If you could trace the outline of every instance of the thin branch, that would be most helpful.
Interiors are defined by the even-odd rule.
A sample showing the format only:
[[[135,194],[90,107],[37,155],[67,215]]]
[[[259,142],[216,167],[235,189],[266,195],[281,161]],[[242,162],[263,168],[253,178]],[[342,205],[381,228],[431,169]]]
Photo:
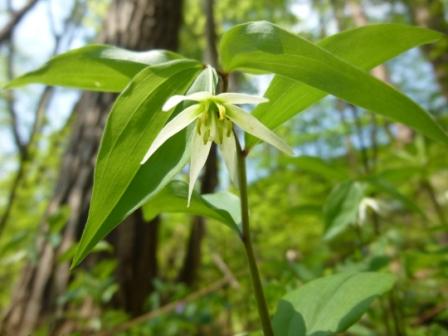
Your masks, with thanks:
[[[5,98],[7,106],[7,112],[8,112],[11,124],[11,130],[14,142],[17,149],[21,157],[26,157],[26,148],[25,144],[20,135],[18,128],[18,120],[16,108],[15,103],[15,97],[13,91],[9,90],[5,92]],[[15,49],[13,41],[9,41],[6,59],[6,63],[7,80],[9,81],[14,78],[14,65]]]
[[[204,5],[204,9],[206,20],[205,36],[206,40],[205,57],[205,61],[215,68],[217,68],[218,64],[218,53],[216,43],[217,39],[216,34],[216,26],[214,12],[214,0],[205,0]]]
[[[34,5],[36,5],[39,0],[29,0],[20,10],[13,12],[9,22],[0,30],[0,44],[10,39],[15,28],[29,11],[32,9]]]
[[[126,331],[135,326],[143,323],[167,313],[174,311],[180,307],[197,300],[201,298],[219,290],[223,288],[232,282],[232,279],[228,277],[225,277],[213,283],[209,286],[192,293],[184,298],[167,304],[156,310],[149,312],[131,320],[114,328],[113,332],[105,332],[102,334],[103,336],[115,334]]]
[[[6,92],[6,100],[11,121],[11,129],[14,141],[19,152],[19,160],[17,172],[12,182],[4,212],[0,218],[0,237],[3,232],[11,213],[21,181],[26,175],[26,167],[31,158],[35,144],[37,135],[41,133],[43,126],[44,128],[45,113],[50,102],[54,94],[54,88],[46,86],[40,97],[34,112],[34,119],[27,141],[23,140],[20,136],[18,128],[18,115],[15,107],[13,91],[10,90]],[[79,11],[76,0],[71,11],[71,12],[64,21],[64,25],[60,32],[66,33],[70,25],[74,22],[74,26],[80,23],[80,19],[85,11]],[[54,17],[50,6],[47,14],[52,27],[51,29],[54,39],[54,47],[50,55],[58,54],[62,41],[63,33],[58,33],[54,26]],[[7,69],[8,81],[14,78],[13,64],[14,54],[15,53],[13,41],[10,38],[7,59]],[[69,36],[69,44],[73,38],[73,32]]]
[[[215,264],[225,277],[229,279],[230,283],[233,288],[238,289],[240,288],[240,285],[233,273],[228,266],[224,261],[220,255],[216,253],[212,253],[212,259]]]

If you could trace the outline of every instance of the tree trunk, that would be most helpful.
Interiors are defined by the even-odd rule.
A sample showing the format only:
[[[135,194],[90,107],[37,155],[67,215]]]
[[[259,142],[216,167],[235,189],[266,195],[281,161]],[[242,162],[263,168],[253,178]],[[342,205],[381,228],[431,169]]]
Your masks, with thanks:
[[[69,264],[58,262],[58,257],[78,240],[83,229],[87,214],[92,186],[93,167],[101,133],[106,117],[114,98],[113,94],[84,93],[76,107],[77,118],[73,126],[73,130],[67,150],[62,161],[59,177],[53,197],[49,204],[46,215],[39,224],[40,232],[36,246],[37,258],[25,266],[13,296],[11,307],[7,312],[0,328],[0,335],[28,336],[42,322],[61,314],[64,308],[57,305],[57,299],[65,290],[70,279]],[[113,0],[99,40],[103,43],[108,43],[135,50],[145,50],[155,48],[176,49],[178,45],[178,33],[181,22],[182,0]],[[140,212],[136,212],[112,234],[112,240],[119,263],[117,275],[120,288],[117,303],[132,314],[138,314],[147,295],[151,289],[151,277],[157,273],[156,253],[157,231],[158,222],[144,223]],[[70,209],[70,215],[61,234],[61,243],[55,247],[48,239],[48,218],[58,213],[62,207]],[[64,332],[60,329],[56,333],[61,336]]]
[[[205,220],[203,217],[195,216],[192,220],[190,232],[185,256],[177,280],[184,283],[189,286],[194,285],[201,262],[201,251],[202,241],[206,233]],[[205,33],[206,41],[206,46],[204,54],[205,62],[216,68],[218,67],[218,53],[216,45],[216,31],[214,13],[214,0],[204,0],[203,4],[206,21]],[[201,180],[201,194],[211,193],[214,192],[218,183],[218,162],[216,145],[213,144],[205,166],[205,170]]]

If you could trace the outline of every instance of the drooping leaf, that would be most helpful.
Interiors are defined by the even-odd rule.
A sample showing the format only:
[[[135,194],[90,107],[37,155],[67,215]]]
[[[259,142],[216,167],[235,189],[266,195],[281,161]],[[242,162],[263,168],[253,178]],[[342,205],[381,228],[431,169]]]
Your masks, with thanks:
[[[87,223],[77,250],[74,260],[74,265],[78,264],[89,252],[94,245],[106,235],[130,213],[143,203],[145,198],[164,187],[182,167],[186,160],[185,132],[179,133],[160,148],[144,165],[139,165],[142,158],[156,136],[173,112],[161,112],[162,106],[169,96],[184,91],[200,70],[200,64],[187,60],[179,60],[145,68],[137,75],[117,99],[112,108],[102,138],[95,168],[94,185]]]
[[[180,56],[170,51],[164,50],[152,50],[144,52],[137,52],[106,45],[91,45],[75,49],[59,55],[51,59],[39,69],[29,72],[13,80],[5,86],[8,88],[14,88],[33,83],[39,83],[49,85],[71,87],[93,91],[114,92],[120,92],[138,72],[149,65],[154,65],[180,58]]]
[[[315,102],[329,93],[349,102],[403,123],[419,131],[429,137],[448,144],[448,136],[435,121],[432,116],[411,100],[387,84],[375,78],[360,68],[358,64],[347,57],[345,62],[342,58],[337,57],[338,53],[323,49],[334,42],[324,42],[321,47],[292,34],[268,22],[263,21],[237,25],[224,34],[220,44],[221,60],[224,68],[227,72],[237,70],[258,73],[274,73],[304,83],[306,90],[293,96],[289,96],[289,104],[294,104],[298,101],[303,100],[307,103],[300,108],[294,107],[295,113]],[[385,54],[374,61],[370,60],[363,65],[368,68],[379,62],[384,60]],[[298,91],[283,86],[281,90],[275,89],[277,95]],[[432,31],[432,40],[436,39],[442,35]],[[409,45],[396,50],[392,55],[407,49]],[[269,114],[276,114],[280,111],[276,108],[275,110],[269,110]],[[355,45],[349,45],[349,49],[361,49]],[[421,30],[423,35],[427,35],[429,31]],[[377,37],[388,35],[386,31]],[[410,39],[403,34],[403,39]],[[347,62],[353,62],[354,66]],[[293,117],[289,114],[287,118]],[[426,41],[427,37],[421,40]],[[279,121],[275,121],[271,126]]]
[[[356,224],[359,206],[364,196],[364,187],[360,182],[352,181],[345,181],[334,188],[325,202],[323,210],[325,226],[325,230],[324,239],[331,239],[344,231],[352,224]]]
[[[398,24],[377,24],[357,28],[333,35],[324,39],[317,43],[321,47],[348,62],[365,70],[369,70],[407,50],[423,44],[430,43],[440,38],[440,34],[423,28]],[[281,76],[275,76],[265,93],[265,97],[269,98],[269,103],[257,106],[252,112],[255,116],[269,127],[274,129],[297,114],[326,96],[324,93],[303,83]],[[250,136],[247,140],[248,147],[252,146],[257,140]]]
[[[188,189],[187,183],[180,181],[171,181],[165,188],[150,198],[143,208],[145,220],[150,220],[162,213],[184,213],[202,216],[220,221],[227,226],[238,233],[240,232],[240,221],[241,223],[239,200],[237,196],[229,192],[222,192],[218,193],[201,195],[197,192],[193,192],[190,205],[191,206],[187,207]]]
[[[395,281],[392,275],[384,273],[367,272],[355,273],[349,272],[329,276],[317,279],[307,283],[302,287],[284,296],[279,303],[273,321],[274,335],[279,336],[325,336],[345,331],[363,316],[374,299],[391,289]]]

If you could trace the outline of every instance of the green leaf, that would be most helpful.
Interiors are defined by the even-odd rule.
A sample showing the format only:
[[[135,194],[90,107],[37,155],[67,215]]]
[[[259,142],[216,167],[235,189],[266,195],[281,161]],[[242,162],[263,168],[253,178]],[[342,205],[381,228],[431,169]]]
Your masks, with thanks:
[[[359,206],[364,196],[364,187],[360,182],[352,181],[345,181],[334,188],[325,202],[323,210],[325,226],[325,230],[324,239],[331,239],[338,235],[348,228],[351,224],[356,224]]]
[[[183,93],[190,83],[200,70],[200,64],[187,60],[178,60],[145,68],[135,77],[114,103],[103,134],[100,146],[95,169],[93,192],[86,226],[79,244],[73,264],[77,265],[89,252],[96,243],[104,237],[128,215],[143,203],[144,199],[164,187],[184,165],[188,156],[186,152],[186,132],[179,133],[164,144],[144,165],[140,165],[140,161],[156,136],[173,112],[162,112],[161,107],[170,96],[179,93]]]
[[[400,31],[400,25],[393,25],[385,29],[376,37],[361,43],[355,39],[351,40],[350,31],[341,36],[347,50],[354,50],[354,55],[344,55],[338,56],[344,46],[343,42],[333,51],[328,47],[335,44],[335,40],[326,40],[319,46],[292,34],[271,23],[262,21],[244,24],[236,26],[224,34],[220,46],[222,65],[227,72],[237,70],[258,73],[274,73],[303,83],[303,90],[297,90],[293,81],[284,86],[280,81],[269,89],[275,91],[274,97],[290,92],[284,103],[290,105],[286,116],[280,119],[276,116],[266,118],[276,118],[268,126],[273,127],[288,119],[302,109],[317,101],[329,93],[344,100],[405,124],[431,138],[448,144],[448,135],[438,126],[433,117],[414,102],[390,86],[372,76],[359,67],[369,68],[416,44],[408,33],[400,32],[396,35],[408,43],[400,43],[400,48],[396,48],[387,37],[395,30]],[[419,38],[417,44],[440,38],[441,34],[414,27],[414,32]],[[360,51],[364,45],[382,38],[385,40],[382,45],[375,44],[375,49],[369,46],[368,51],[373,55],[380,53],[379,58],[371,59]],[[273,110],[268,103],[264,108],[269,109],[269,114],[275,115],[282,113],[278,107]],[[359,62],[355,60],[368,58],[367,62]],[[393,53],[385,52],[390,48],[395,48]]]
[[[241,222],[239,200],[237,196],[228,192],[222,192],[218,193],[201,195],[197,192],[193,192],[190,205],[191,206],[187,207],[188,189],[187,183],[180,181],[171,181],[165,188],[150,198],[143,208],[144,216],[145,220],[150,220],[162,213],[185,213],[202,216],[220,221],[227,226],[238,233],[240,233],[240,224]]]
[[[7,84],[5,88],[14,88],[33,83],[39,83],[49,85],[79,88],[92,91],[114,92],[118,92],[122,91],[132,78],[140,71],[148,65],[154,65],[180,58],[180,56],[170,51],[162,50],[154,50],[143,52],[137,52],[106,45],[91,45],[81,48],[75,49],[52,58],[48,62],[38,69],[27,73],[13,80]]]
[[[373,300],[391,289],[395,281],[394,277],[390,274],[370,272],[354,273],[350,272],[333,275],[317,279],[310,282],[283,297],[273,318],[274,335],[279,336],[324,336],[345,331],[363,316]]]

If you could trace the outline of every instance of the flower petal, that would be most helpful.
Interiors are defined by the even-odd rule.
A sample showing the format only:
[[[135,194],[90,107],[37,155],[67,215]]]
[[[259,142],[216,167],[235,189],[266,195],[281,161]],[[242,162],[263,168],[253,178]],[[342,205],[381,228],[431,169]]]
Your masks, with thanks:
[[[218,95],[217,94],[217,98],[222,99],[225,103],[232,104],[258,104],[262,103],[267,102],[270,100],[266,98],[261,96],[245,94],[237,93],[222,93]]]
[[[209,92],[205,91],[201,91],[199,92],[195,92],[191,94],[187,95],[175,95],[170,97],[165,103],[162,108],[163,111],[169,111],[180,103],[184,101],[189,101],[187,100],[195,101],[199,101],[211,98],[213,95]]]
[[[198,104],[194,104],[184,110],[179,114],[167,123],[154,140],[151,145],[141,162],[142,165],[148,160],[161,145],[171,137],[186,127],[194,121],[199,116],[201,112]]]
[[[278,136],[272,131],[268,128],[252,115],[246,112],[240,108],[236,106],[232,105],[227,105],[228,108],[227,117],[245,131],[250,134],[257,137],[266,142],[277,148],[290,156],[294,156],[294,151]]]
[[[166,111],[165,112],[170,110],[176,106],[180,103],[186,100],[187,100],[187,96],[181,95],[176,95],[172,96],[166,101],[162,107],[162,111]]]
[[[208,99],[213,97],[213,95],[211,92],[205,91],[198,91],[200,92],[195,92],[187,96],[187,100],[200,101]]]
[[[233,133],[229,136],[224,136],[222,143],[220,146],[221,152],[225,163],[229,172],[230,177],[232,182],[236,185],[238,185],[237,170],[237,150],[235,137]]]
[[[192,141],[191,154],[191,161],[189,175],[189,182],[188,203],[188,207],[190,206],[190,202],[192,193],[196,182],[201,170],[205,164],[209,154],[212,143],[210,140],[205,145],[202,138],[197,132],[194,132]]]

